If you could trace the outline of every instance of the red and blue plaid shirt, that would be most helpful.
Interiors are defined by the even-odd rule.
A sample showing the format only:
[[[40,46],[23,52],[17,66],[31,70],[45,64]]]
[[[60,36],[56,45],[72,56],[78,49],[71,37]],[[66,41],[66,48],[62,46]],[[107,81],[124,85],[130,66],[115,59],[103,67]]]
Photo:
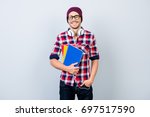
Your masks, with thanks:
[[[54,47],[53,51],[50,55],[50,59],[59,59],[61,53],[62,45],[69,45],[67,44],[73,45],[77,47],[83,51],[84,53],[81,62],[79,64],[79,72],[75,75],[69,73],[63,70],[60,77],[63,82],[67,85],[72,86],[75,84],[73,83],[77,83],[77,84],[79,88],[81,84],[90,77],[90,60],[94,60],[99,59],[99,54],[96,45],[96,41],[94,35],[90,32],[82,28],[82,29],[80,36],[79,34],[77,39],[74,39],[70,32],[69,33],[70,29],[68,29],[68,31],[63,32],[58,35]]]

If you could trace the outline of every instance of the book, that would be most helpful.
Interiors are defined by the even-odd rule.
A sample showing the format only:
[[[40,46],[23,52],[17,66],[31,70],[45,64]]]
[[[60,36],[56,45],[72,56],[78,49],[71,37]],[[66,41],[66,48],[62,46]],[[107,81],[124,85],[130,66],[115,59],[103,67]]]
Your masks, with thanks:
[[[68,45],[63,45],[62,48],[62,62],[64,62],[66,55],[68,47]]]
[[[62,48],[62,61],[64,65],[68,66],[74,63],[78,63],[74,66],[78,66],[81,60],[83,55],[83,51],[79,49],[78,48],[71,45],[63,45]]]

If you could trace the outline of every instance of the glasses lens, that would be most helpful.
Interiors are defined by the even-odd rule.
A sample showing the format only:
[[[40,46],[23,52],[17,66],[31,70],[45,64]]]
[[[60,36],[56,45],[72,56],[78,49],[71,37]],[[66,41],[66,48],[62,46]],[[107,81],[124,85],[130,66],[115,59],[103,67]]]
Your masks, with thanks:
[[[73,17],[76,21],[77,20],[81,17],[78,15],[74,15],[76,16],[69,16],[69,20],[73,20]]]
[[[80,16],[79,15],[75,15],[74,17],[75,19],[79,19]]]

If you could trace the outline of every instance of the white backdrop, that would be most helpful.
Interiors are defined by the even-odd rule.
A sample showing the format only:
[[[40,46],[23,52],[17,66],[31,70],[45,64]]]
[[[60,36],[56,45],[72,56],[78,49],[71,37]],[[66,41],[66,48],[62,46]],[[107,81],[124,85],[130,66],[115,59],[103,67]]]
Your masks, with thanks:
[[[0,99],[59,99],[59,76],[60,72],[49,65],[49,55],[52,50],[57,34],[68,29],[68,25],[66,19],[66,13],[69,7],[74,6],[79,6],[83,11],[83,21],[82,26],[86,29],[92,31],[95,35],[100,54],[100,63],[97,76],[93,85],[94,89],[94,99],[150,99],[150,51],[150,0],[76,0],[72,1],[60,0],[0,0]]]

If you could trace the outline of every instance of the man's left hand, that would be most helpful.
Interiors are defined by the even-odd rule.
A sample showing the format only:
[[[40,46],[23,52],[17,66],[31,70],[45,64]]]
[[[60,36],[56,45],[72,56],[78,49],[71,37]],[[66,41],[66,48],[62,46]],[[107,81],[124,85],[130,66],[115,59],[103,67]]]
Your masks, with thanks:
[[[92,82],[89,78],[88,80],[85,80],[81,86],[82,87],[84,85],[88,87],[90,87],[92,85],[93,81]]]

